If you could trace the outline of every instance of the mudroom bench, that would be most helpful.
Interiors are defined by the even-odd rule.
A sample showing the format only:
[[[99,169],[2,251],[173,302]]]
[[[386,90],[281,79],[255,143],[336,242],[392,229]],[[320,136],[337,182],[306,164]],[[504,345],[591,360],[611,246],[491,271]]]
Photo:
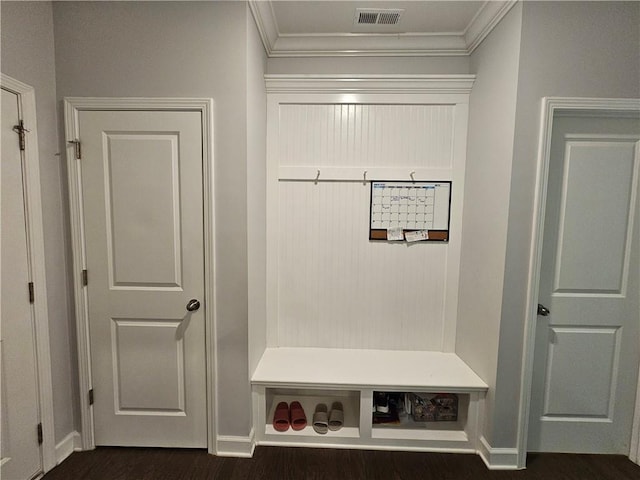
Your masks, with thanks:
[[[463,452],[476,452],[478,425],[481,413],[480,405],[488,388],[481,378],[454,353],[326,348],[267,348],[257,366],[251,380],[252,388],[256,443],[266,445],[297,446]],[[454,420],[451,415],[445,421],[417,419],[416,413],[401,412],[395,420],[378,422],[374,398],[432,398],[437,394],[456,400]],[[307,426],[301,430],[276,431],[272,424],[276,404],[283,402],[300,401],[307,418]],[[330,406],[338,400],[344,406],[344,423],[340,430],[319,434],[312,427],[313,414],[317,404],[324,403]]]

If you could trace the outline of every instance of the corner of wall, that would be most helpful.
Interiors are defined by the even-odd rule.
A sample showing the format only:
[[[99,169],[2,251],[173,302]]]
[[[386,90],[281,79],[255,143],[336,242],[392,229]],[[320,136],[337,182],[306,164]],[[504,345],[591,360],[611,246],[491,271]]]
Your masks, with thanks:
[[[267,57],[252,12],[247,7],[247,161],[247,208],[248,286],[249,290],[248,301],[248,333],[249,377],[253,373],[266,347],[266,183],[266,89],[264,81]]]
[[[55,447],[56,465],[58,465],[68,458],[74,451],[80,451],[82,446],[82,442],[81,438],[80,433],[76,431],[72,431],[61,440]]]
[[[514,6],[471,56],[471,66],[477,76],[471,94],[467,167],[464,196],[463,239],[460,272],[460,287],[458,309],[458,327],[456,335],[456,352],[490,386],[484,406],[484,421],[480,427],[486,444],[494,438],[496,411],[495,404],[497,396],[501,324],[504,316],[502,310],[505,275],[506,250],[509,227],[509,202],[512,179],[512,168],[520,57],[520,43],[522,27],[522,5]],[[487,222],[487,212],[491,212],[491,221]]]
[[[478,453],[486,465],[491,470],[518,470],[518,452],[517,448],[493,448],[485,438],[486,437],[480,435]]]
[[[255,438],[254,429],[252,428],[248,436],[227,436],[217,435],[216,456],[227,457],[252,458],[256,445]]]

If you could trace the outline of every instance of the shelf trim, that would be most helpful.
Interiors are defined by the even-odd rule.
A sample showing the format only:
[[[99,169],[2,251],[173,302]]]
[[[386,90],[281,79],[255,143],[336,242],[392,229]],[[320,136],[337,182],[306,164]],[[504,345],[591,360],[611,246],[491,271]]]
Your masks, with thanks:
[[[488,387],[474,387],[454,385],[436,384],[429,385],[425,384],[408,385],[406,384],[374,384],[376,385],[357,383],[338,383],[288,382],[251,380],[251,384],[263,386],[268,388],[319,389],[350,390],[355,390],[370,389],[388,392],[410,392],[435,393],[455,393],[466,394],[487,392]]]
[[[342,181],[365,182],[386,180],[391,181],[450,181],[452,177],[452,168],[427,168],[411,166],[401,167],[391,167],[356,166],[342,167],[321,165],[311,166],[280,165],[278,169],[278,181]]]
[[[400,427],[379,427],[373,426],[371,438],[375,440],[411,440],[422,441],[469,442],[469,437],[465,430],[434,430],[426,428],[424,429],[408,429]]]
[[[341,75],[325,74],[266,74],[265,79],[267,93],[355,93],[397,93],[401,94],[414,93],[447,94],[455,94],[468,95],[476,78],[475,74],[345,74]]]

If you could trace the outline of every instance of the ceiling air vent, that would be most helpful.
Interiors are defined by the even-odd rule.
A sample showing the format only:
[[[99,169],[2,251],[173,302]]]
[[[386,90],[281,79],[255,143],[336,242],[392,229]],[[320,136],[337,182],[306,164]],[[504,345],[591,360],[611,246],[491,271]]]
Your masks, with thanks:
[[[375,25],[377,22],[379,14],[378,13],[370,12],[366,12],[360,11],[357,20],[357,24],[360,24]]]
[[[382,26],[396,25],[399,23],[402,13],[405,11],[401,9],[356,9],[356,13],[354,21],[354,25],[384,25]]]

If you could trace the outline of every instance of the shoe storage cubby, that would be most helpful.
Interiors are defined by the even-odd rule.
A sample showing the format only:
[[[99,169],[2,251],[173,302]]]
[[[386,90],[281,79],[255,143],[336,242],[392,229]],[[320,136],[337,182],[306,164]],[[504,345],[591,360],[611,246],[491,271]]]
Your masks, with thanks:
[[[372,439],[392,439],[419,440],[467,441],[469,437],[468,431],[468,421],[470,402],[470,395],[466,394],[423,392],[384,392],[374,391],[372,407]],[[427,414],[417,414],[412,410],[416,405],[409,398],[421,398],[435,412],[438,408],[432,399],[440,397],[451,397],[455,395],[455,419],[438,419],[437,414],[432,417],[426,418]],[[381,394],[392,399],[389,403],[387,413],[377,411],[376,400]],[[402,405],[397,405],[393,399],[402,398]],[[427,409],[421,405],[420,408]]]
[[[360,410],[360,397],[359,392],[353,391],[314,389],[298,389],[266,388],[265,393],[266,421],[265,428],[265,435],[284,436],[306,436],[322,438],[343,437],[359,438]],[[277,405],[281,402],[285,402],[289,405],[294,401],[300,402],[307,418],[307,425],[304,429],[297,431],[290,428],[283,432],[276,431],[272,423]],[[329,431],[325,434],[319,434],[312,427],[314,413],[318,404],[325,404],[330,411],[334,402],[341,402],[343,409],[344,419],[342,428],[336,431]]]

